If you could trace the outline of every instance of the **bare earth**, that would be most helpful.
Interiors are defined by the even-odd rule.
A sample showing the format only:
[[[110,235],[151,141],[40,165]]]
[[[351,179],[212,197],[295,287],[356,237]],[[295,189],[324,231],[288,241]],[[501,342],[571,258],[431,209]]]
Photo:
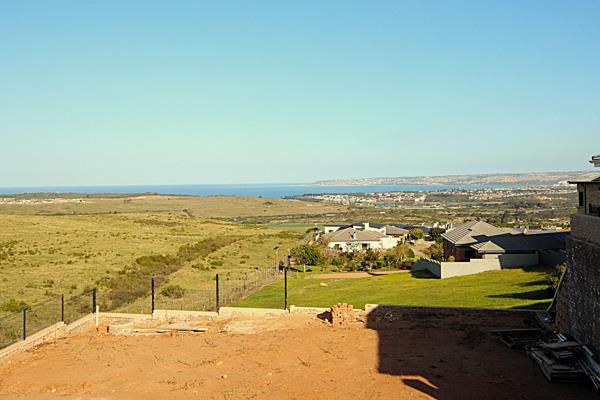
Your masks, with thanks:
[[[488,333],[490,329],[531,325],[531,321],[519,314],[500,316],[466,315],[462,313],[440,315],[433,313],[376,318],[344,327],[334,327],[310,315],[288,315],[276,317],[239,318],[208,323],[209,332],[198,334],[123,336],[91,333],[62,339],[0,363],[0,399],[316,399],[593,399],[597,395],[585,385],[561,385],[548,383],[530,359],[507,348]]]

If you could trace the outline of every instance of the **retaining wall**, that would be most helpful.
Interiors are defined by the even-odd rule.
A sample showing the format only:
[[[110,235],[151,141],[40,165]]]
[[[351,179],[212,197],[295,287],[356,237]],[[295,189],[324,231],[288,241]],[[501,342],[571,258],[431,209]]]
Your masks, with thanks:
[[[78,333],[89,329],[95,325],[95,314],[89,314],[67,325],[63,322],[59,322],[35,333],[29,336],[24,340],[15,343],[1,350],[0,351],[0,360],[18,351],[25,351],[39,345],[56,339],[70,333]]]

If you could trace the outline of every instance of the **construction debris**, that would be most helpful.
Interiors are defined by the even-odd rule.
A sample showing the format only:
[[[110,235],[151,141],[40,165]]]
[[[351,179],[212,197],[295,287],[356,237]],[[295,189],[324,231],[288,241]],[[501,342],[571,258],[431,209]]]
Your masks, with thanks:
[[[506,344],[510,348],[523,348],[524,346],[533,344],[538,342],[542,338],[543,332],[541,329],[533,328],[535,329],[521,329],[499,330],[492,331],[492,334],[498,335],[501,341]]]
[[[157,327],[148,327],[144,328],[140,327],[134,327],[134,322],[131,320],[119,320],[111,323],[108,327],[108,332],[112,334],[131,334],[135,333],[140,334],[157,334],[173,332],[191,332],[195,333],[206,332],[208,328],[199,327],[195,327],[185,323],[179,323],[162,325]]]
[[[499,330],[491,332],[498,335],[501,341],[511,348],[523,349],[540,367],[547,379],[552,382],[575,382],[583,380],[587,375],[596,389],[600,389],[600,366],[595,355],[590,349],[579,342],[571,339],[560,333],[548,333],[538,329],[514,329],[512,330]]]
[[[552,355],[553,353],[538,347],[533,347],[529,349],[528,353],[537,363],[548,380],[552,382],[575,382],[580,381],[584,378],[585,374],[576,361],[572,360],[562,360],[557,359]]]

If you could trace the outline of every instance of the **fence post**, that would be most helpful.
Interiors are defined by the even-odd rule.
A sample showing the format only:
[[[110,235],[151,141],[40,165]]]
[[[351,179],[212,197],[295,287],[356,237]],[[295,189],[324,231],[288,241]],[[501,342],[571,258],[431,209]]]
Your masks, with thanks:
[[[92,313],[95,313],[97,302],[97,297],[96,299],[97,292],[97,288],[93,288],[92,291]]]
[[[61,294],[61,321],[63,322],[65,321],[64,306],[64,294]]]
[[[291,256],[288,252],[288,263],[286,267],[284,269],[284,309],[288,310],[288,281],[287,283],[288,270],[291,266]]]
[[[154,278],[151,278],[151,312],[153,315],[155,308],[155,282]]]
[[[218,313],[220,308],[219,295],[219,274],[217,273],[215,278],[216,286],[216,312]]]
[[[26,329],[26,317],[27,309],[23,309],[23,313],[22,330],[22,336],[23,340],[25,340],[27,336]]]

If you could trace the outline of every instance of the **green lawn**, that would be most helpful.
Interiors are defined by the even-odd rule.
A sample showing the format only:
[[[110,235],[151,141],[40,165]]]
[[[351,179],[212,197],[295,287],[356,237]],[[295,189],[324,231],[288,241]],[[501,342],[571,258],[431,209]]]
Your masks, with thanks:
[[[424,272],[414,274],[406,273],[357,279],[311,279],[301,277],[289,280],[288,285],[289,304],[299,306],[328,307],[338,302],[349,303],[362,309],[365,304],[388,304],[501,308],[521,308],[542,309],[548,306],[551,300],[545,281],[547,274],[545,269],[536,267],[532,268],[484,272],[475,275],[445,279],[434,279]],[[279,281],[238,302],[235,306],[248,307],[283,308],[283,282]],[[328,286],[320,286],[324,282]]]

